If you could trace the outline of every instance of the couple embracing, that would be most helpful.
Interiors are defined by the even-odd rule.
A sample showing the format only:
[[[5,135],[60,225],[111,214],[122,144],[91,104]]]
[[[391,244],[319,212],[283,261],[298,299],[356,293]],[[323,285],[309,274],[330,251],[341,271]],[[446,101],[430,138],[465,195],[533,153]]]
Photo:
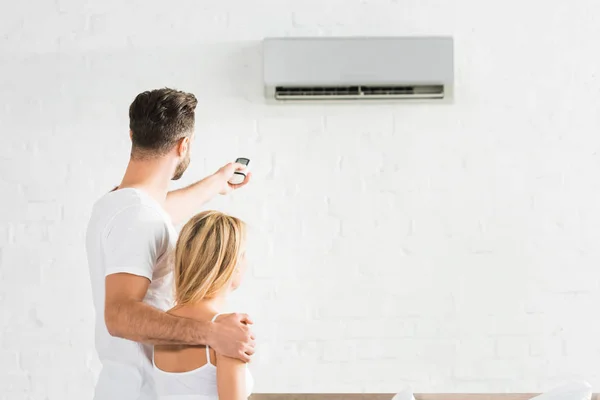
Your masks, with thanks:
[[[193,215],[199,206],[219,194],[227,194],[247,184],[251,174],[240,184],[232,185],[229,181],[235,172],[244,169],[242,164],[229,163],[213,174],[187,187],[173,191],[168,191],[169,181],[181,178],[190,161],[190,151],[194,136],[196,97],[192,94],[166,88],[144,92],[136,97],[129,109],[132,148],[130,160],[121,183],[94,204],[86,235],[86,246],[96,318],[95,344],[102,366],[95,392],[95,400],[241,400],[248,397],[252,389],[252,378],[246,366],[254,352],[254,337],[249,326],[253,323],[246,314],[222,314],[228,294],[239,286],[245,271],[246,228],[241,220],[216,211],[208,211]],[[179,235],[173,225],[186,222]]]

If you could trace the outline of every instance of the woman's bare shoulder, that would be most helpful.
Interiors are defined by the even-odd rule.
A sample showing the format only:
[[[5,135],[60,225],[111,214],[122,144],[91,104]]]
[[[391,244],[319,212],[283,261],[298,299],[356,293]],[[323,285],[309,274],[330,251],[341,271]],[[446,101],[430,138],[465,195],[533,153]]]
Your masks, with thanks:
[[[192,319],[200,321],[210,321],[214,315],[214,311],[207,307],[195,306],[194,307],[188,306],[181,306],[179,307],[175,307],[167,311],[168,314],[180,317]]]

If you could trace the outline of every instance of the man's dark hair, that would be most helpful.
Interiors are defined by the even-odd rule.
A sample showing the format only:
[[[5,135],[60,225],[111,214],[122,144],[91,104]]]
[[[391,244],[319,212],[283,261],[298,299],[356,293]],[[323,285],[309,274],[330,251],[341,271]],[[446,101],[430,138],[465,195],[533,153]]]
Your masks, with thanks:
[[[193,94],[167,88],[143,92],[139,94],[129,107],[130,128],[132,135],[132,154],[139,154],[162,155],[170,151],[178,140],[192,134],[195,122],[195,109],[197,105],[197,98]]]

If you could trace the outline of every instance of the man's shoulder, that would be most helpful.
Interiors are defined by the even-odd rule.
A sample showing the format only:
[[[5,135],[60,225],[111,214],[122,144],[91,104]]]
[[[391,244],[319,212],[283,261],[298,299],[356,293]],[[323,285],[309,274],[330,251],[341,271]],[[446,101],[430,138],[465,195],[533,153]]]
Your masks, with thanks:
[[[93,213],[103,214],[110,216],[116,216],[123,213],[141,214],[149,217],[153,216],[159,219],[164,219],[164,212],[159,204],[147,195],[138,190],[128,189],[122,189],[107,193],[97,200],[93,208]]]
[[[165,213],[157,202],[140,192],[135,190],[130,190],[122,189],[120,190],[111,192],[104,195],[94,204],[92,212],[92,220],[104,227],[119,225],[132,228],[137,224],[142,224],[148,227],[152,226],[160,229],[168,224]]]

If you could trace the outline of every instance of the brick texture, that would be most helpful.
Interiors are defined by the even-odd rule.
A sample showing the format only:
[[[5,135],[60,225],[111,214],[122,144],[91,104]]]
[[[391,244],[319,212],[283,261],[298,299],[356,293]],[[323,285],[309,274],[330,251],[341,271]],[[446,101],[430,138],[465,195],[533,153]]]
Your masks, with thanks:
[[[539,392],[567,379],[584,378],[599,388],[600,327],[595,313],[600,303],[600,169],[600,101],[597,40],[600,35],[600,5],[592,2],[501,2],[420,0],[246,1],[197,2],[123,1],[30,0],[0,4],[0,195],[0,400],[90,399],[99,367],[93,348],[93,310],[84,250],[84,230],[92,202],[119,180],[128,156],[127,107],[138,91],[168,85],[194,92],[199,97],[197,138],[189,171],[178,185],[190,183],[240,155],[251,158],[255,179],[251,186],[228,198],[217,198],[210,206],[242,216],[252,225],[251,272],[233,302],[233,308],[253,314],[260,346],[253,366],[258,392],[392,392],[408,383],[416,392]],[[266,36],[369,35],[430,35],[452,34],[456,41],[456,102],[452,105],[342,105],[266,106],[262,100],[260,40]]]

